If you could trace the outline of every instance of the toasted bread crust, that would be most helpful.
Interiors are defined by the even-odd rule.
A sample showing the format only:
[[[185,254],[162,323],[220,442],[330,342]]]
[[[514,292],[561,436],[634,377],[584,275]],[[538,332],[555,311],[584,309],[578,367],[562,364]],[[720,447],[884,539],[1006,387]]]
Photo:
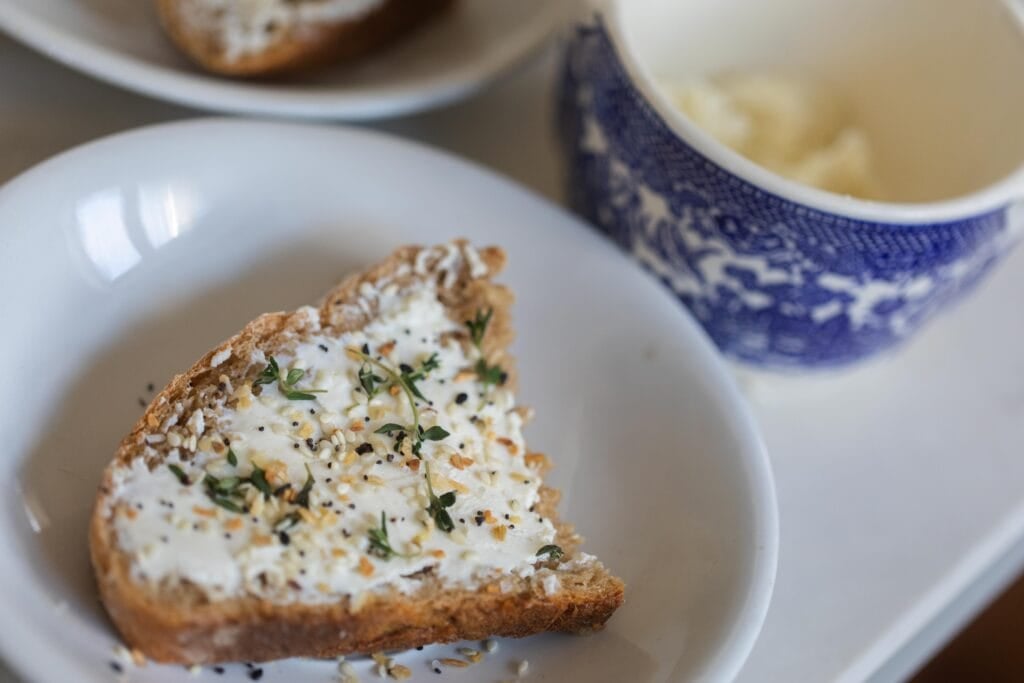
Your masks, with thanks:
[[[167,418],[175,404],[218,382],[220,374],[239,381],[250,380],[258,370],[249,360],[254,349],[272,353],[286,347],[308,331],[309,318],[295,312],[266,314],[251,322],[238,334],[212,350],[182,375],[178,375],[155,399],[120,446],[102,482],[90,526],[90,550],[103,604],[127,643],[159,662],[198,664],[237,660],[260,661],[293,656],[323,657],[413,647],[425,644],[498,635],[517,637],[544,631],[583,632],[600,629],[623,600],[624,585],[597,562],[557,571],[561,589],[549,596],[539,580],[506,576],[470,589],[447,587],[429,573],[422,576],[421,589],[408,595],[391,592],[369,594],[357,606],[347,597],[334,604],[277,604],[251,596],[213,602],[194,587],[160,588],[135,582],[130,575],[130,558],[119,550],[108,510],[113,468],[139,456],[146,431]],[[465,267],[453,285],[438,291],[453,320],[467,319],[481,306],[495,309],[484,352],[501,358],[505,368],[512,368],[511,359],[503,355],[512,337],[509,315],[512,293],[486,278],[473,279]],[[363,327],[374,315],[351,313],[361,284],[395,274],[403,264],[413,265],[421,249],[406,246],[375,268],[347,279],[326,296],[319,308],[321,331],[336,335]],[[556,520],[557,490],[543,487],[537,513],[556,521],[558,543],[571,560],[581,542],[570,526]],[[503,267],[505,256],[501,249],[491,248],[479,252],[491,276]],[[213,356],[230,347],[231,359],[211,369]]]
[[[185,18],[186,5],[195,0],[158,0],[158,12],[166,32],[175,44],[198,65],[211,72],[234,77],[266,77],[299,71],[328,63],[337,63],[353,60],[397,40],[429,19],[454,4],[454,0],[388,0],[359,18],[337,22],[326,22],[287,31],[263,51],[234,58],[227,56],[213,28],[197,28]]]

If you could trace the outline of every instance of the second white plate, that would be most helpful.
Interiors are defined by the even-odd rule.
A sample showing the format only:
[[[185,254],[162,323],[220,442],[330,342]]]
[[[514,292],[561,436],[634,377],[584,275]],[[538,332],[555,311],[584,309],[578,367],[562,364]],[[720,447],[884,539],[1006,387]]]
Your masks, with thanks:
[[[113,84],[151,96],[199,108],[224,112],[287,117],[351,120],[366,120],[395,116],[445,104],[472,93],[529,54],[559,27],[572,10],[573,0],[460,0],[454,9],[401,42],[354,65],[326,69],[282,82],[252,82],[231,80],[205,74],[183,57],[162,33],[152,0],[0,0],[0,29],[58,61]]]

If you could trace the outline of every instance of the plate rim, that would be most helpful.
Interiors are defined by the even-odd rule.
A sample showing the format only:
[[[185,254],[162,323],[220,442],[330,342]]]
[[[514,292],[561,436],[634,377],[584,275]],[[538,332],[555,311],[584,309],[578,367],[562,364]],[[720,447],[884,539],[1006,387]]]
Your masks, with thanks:
[[[764,438],[731,370],[701,326],[652,275],[643,270],[610,241],[601,239],[595,228],[562,206],[482,164],[422,143],[379,131],[343,125],[246,120],[223,117],[199,117],[174,122],[153,124],[108,135],[73,147],[31,167],[0,186],[0,216],[23,189],[41,182],[65,165],[74,164],[108,147],[126,144],[145,145],[149,139],[165,141],[173,136],[193,137],[207,129],[223,134],[224,128],[239,129],[260,139],[288,139],[292,141],[303,135],[367,140],[372,144],[388,147],[397,152],[448,164],[468,173],[484,176],[486,180],[544,209],[562,214],[567,229],[578,230],[582,239],[597,239],[628,267],[640,270],[651,285],[652,295],[667,297],[679,313],[678,323],[687,327],[694,337],[693,352],[712,381],[709,385],[729,409],[738,440],[748,446],[749,455],[741,456],[740,462],[750,481],[751,508],[754,512],[751,529],[755,546],[752,550],[751,576],[733,622],[722,639],[717,651],[702,664],[701,679],[712,673],[723,680],[734,680],[748,659],[765,623],[777,576],[780,535],[780,524],[776,482]],[[37,672],[39,661],[30,658],[9,638],[0,638],[0,654],[5,662],[22,675]]]
[[[526,24],[514,37],[500,43],[499,49],[488,50],[484,58],[461,65],[415,86],[376,90],[345,89],[302,92],[264,89],[260,84],[222,78],[198,70],[185,71],[157,64],[93,42],[73,32],[60,29],[19,7],[16,0],[0,0],[0,31],[45,57],[98,81],[154,99],[215,113],[283,117],[308,120],[334,120],[356,122],[388,119],[441,107],[471,96],[500,76],[528,60],[559,30],[574,2],[550,3],[538,18]]]

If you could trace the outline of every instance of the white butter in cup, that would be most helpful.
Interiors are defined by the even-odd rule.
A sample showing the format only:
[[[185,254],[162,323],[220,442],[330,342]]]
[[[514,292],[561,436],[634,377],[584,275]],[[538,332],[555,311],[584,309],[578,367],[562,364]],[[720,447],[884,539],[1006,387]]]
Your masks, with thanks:
[[[867,135],[853,120],[848,105],[836,94],[807,82],[785,77],[755,74],[733,74],[713,79],[684,82],[662,82],[662,87],[675,106],[694,123],[720,142],[754,162],[778,174],[806,185],[843,195],[866,199],[884,199],[882,188],[874,169],[871,146]]]

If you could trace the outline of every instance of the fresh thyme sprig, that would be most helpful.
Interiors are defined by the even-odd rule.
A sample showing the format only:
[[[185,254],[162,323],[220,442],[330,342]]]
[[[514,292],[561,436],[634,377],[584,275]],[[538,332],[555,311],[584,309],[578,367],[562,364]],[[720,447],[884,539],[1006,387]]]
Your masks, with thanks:
[[[560,559],[565,555],[563,550],[559,545],[550,544],[542,547],[537,551],[536,556],[540,557],[547,554],[549,560],[556,560]]]
[[[191,483],[190,479],[180,466],[171,462],[168,467],[172,472],[178,479],[181,484],[188,487]]]
[[[277,383],[281,393],[289,400],[315,400],[315,393],[324,393],[325,390],[313,389],[298,390],[295,386],[307,373],[304,369],[294,368],[290,370],[283,376],[276,360],[273,356],[269,356],[267,365],[252,384],[256,386]]]
[[[372,366],[364,363],[361,367],[358,373],[358,378],[361,386],[366,393],[368,400],[373,398],[379,391],[385,379],[375,374],[373,370]]]
[[[243,493],[238,489],[245,480],[236,476],[220,478],[208,473],[203,478],[207,494],[213,503],[232,512],[241,514],[246,512]]]
[[[471,340],[480,355],[474,367],[476,373],[479,380],[484,386],[484,392],[491,386],[502,386],[507,380],[507,372],[498,364],[490,365],[487,361],[482,348],[483,340],[493,315],[493,307],[485,310],[480,309],[476,311],[474,319],[465,321],[470,333]]]
[[[410,557],[410,555],[396,551],[392,547],[389,540],[387,528],[386,513],[382,510],[380,516],[380,527],[372,528],[368,531],[369,546],[368,553],[385,560],[388,560],[395,556],[406,558]]]
[[[427,484],[429,499],[429,505],[427,510],[434,520],[437,528],[449,534],[454,528],[454,524],[449,514],[446,509],[453,506],[456,500],[456,495],[454,491],[450,491],[444,494],[439,497],[435,494],[431,483],[429,462],[425,465],[425,477]]]
[[[479,349],[480,349],[484,335],[493,315],[493,308],[489,308],[485,311],[478,309],[473,320],[467,320],[465,323],[470,332],[472,343]]]
[[[440,363],[435,352],[415,370],[404,363],[397,370],[370,356],[368,347],[364,345],[362,349],[350,346],[345,350],[351,358],[364,361],[364,368],[368,365],[379,368],[386,375],[391,385],[399,387],[406,395],[412,414],[413,420],[410,426],[393,423],[388,423],[375,430],[375,433],[391,435],[396,432],[396,443],[399,447],[407,435],[412,440],[412,452],[419,458],[423,441],[439,441],[449,436],[449,432],[437,425],[424,430],[420,424],[420,417],[416,399],[427,401],[416,385],[416,381],[423,379],[432,371],[440,367]],[[360,379],[362,384],[363,371],[361,368]]]

